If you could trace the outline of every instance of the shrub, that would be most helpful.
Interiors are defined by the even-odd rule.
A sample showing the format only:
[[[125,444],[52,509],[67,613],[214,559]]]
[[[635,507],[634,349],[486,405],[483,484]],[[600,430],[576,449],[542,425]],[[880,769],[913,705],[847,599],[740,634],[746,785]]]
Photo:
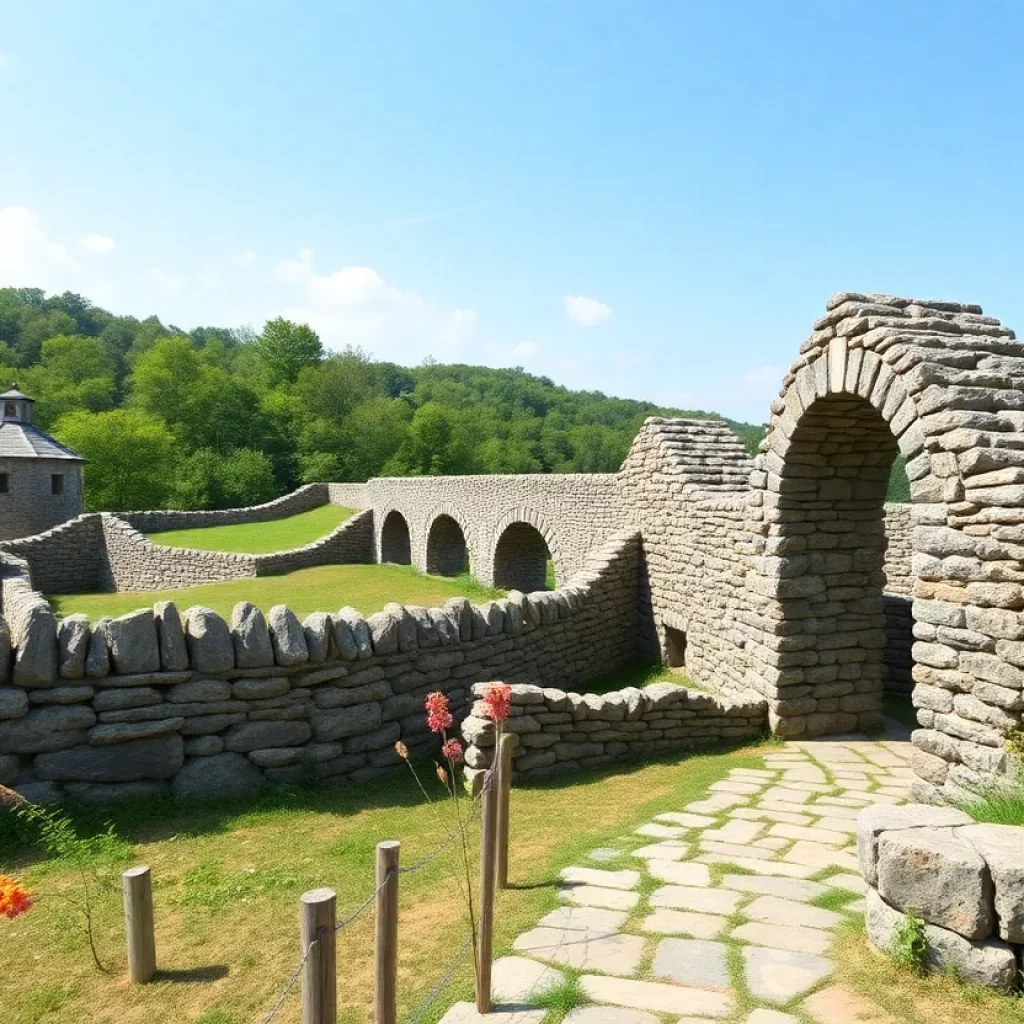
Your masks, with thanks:
[[[890,950],[890,955],[894,964],[899,967],[918,973],[923,973],[929,952],[929,946],[924,927],[924,921],[912,913],[907,913],[895,933]]]

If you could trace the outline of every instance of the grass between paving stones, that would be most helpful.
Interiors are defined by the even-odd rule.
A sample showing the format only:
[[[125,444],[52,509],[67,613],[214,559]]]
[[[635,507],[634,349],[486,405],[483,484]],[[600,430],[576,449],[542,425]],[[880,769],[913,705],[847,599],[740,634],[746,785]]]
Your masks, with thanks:
[[[355,515],[356,510],[332,505],[325,505],[289,517],[265,522],[155,532],[147,535],[155,544],[200,550],[247,554],[274,553],[304,546],[321,538]]]
[[[837,912],[842,911],[851,903],[861,898],[859,894],[850,890],[839,888],[830,888],[828,891],[812,899],[810,905],[818,908]],[[821,880],[830,876],[825,875]]]
[[[174,600],[181,611],[194,603],[209,607],[228,620],[235,605],[241,601],[250,601],[265,611],[277,604],[286,604],[301,618],[315,611],[332,611],[349,604],[365,615],[378,611],[390,601],[427,607],[438,606],[451,597],[465,596],[476,602],[500,596],[505,592],[483,587],[470,578],[428,576],[409,566],[367,564],[318,566],[282,575],[236,580],[165,591],[52,595],[49,602],[58,616],[65,616],[75,612],[87,614],[93,622],[104,616],[118,616],[161,600]]]
[[[442,837],[433,812],[408,776],[327,793],[270,791],[250,802],[188,807],[160,801],[105,811],[73,810],[82,832],[95,834],[108,816],[132,851],[114,873],[130,863],[152,866],[158,959],[162,972],[153,984],[127,986],[121,901],[117,885],[94,895],[97,946],[112,973],[102,976],[92,965],[75,911],[63,898],[78,893],[75,872],[38,858],[6,818],[0,819],[0,872],[17,874],[40,899],[31,913],[0,925],[0,1016],[6,1024],[245,1024],[262,1019],[297,963],[297,898],[304,890],[327,885],[338,893],[338,919],[353,911],[373,888],[374,848],[382,838],[400,838],[406,866],[433,850]],[[609,844],[664,810],[679,810],[734,767],[760,767],[763,748],[753,747],[631,766],[513,789],[510,888],[499,894],[496,910],[495,956],[509,954],[515,938],[561,902],[555,893],[561,867],[586,863],[589,850]],[[455,846],[422,871],[400,877],[399,1018],[406,1019],[442,976],[466,935],[466,919],[449,870],[458,863]],[[372,995],[373,917],[368,913],[339,935],[339,1020],[345,1024],[368,1021]],[[473,995],[469,954],[421,1022],[437,1021],[453,1000]],[[299,1021],[299,999],[292,994],[276,1020],[288,1024]]]
[[[1024,1024],[1024,998],[1018,995],[1001,995],[975,985],[964,984],[950,976],[926,974],[922,975],[897,967],[887,956],[872,949],[867,941],[862,917],[855,917],[838,929],[833,948],[836,970],[831,982],[856,991],[882,1008],[903,1024]]]
[[[544,1024],[560,1024],[567,1014],[585,1002],[580,982],[582,972],[570,967],[563,966],[559,968],[565,976],[564,981],[558,985],[539,995],[533,996],[528,1000],[531,1006],[551,1011],[545,1019]]]

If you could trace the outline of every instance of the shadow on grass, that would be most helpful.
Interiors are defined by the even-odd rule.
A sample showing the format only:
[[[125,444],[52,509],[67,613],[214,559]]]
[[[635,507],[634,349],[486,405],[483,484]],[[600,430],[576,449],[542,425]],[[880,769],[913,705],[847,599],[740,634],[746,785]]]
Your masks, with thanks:
[[[224,832],[272,817],[324,812],[341,818],[369,811],[424,806],[427,802],[406,769],[399,765],[392,777],[330,789],[267,785],[256,796],[190,804],[169,796],[99,808],[68,802],[62,806],[81,836],[96,835],[111,826],[120,838],[131,844],[158,842],[175,837],[194,837]],[[536,780],[517,780],[516,789],[541,790],[598,783],[605,778],[632,774],[652,765],[678,764],[683,769],[688,759],[709,754],[727,754],[732,751],[771,742],[770,736],[724,743],[701,744],[655,756],[631,758]],[[35,830],[12,813],[0,810],[0,862],[19,868],[48,859],[35,844]],[[433,761],[424,761],[420,767],[432,774]]]
[[[228,976],[229,970],[227,966],[218,964],[201,967],[178,969],[158,969],[153,978],[154,982],[166,982],[188,984],[197,984],[206,983],[222,979]]]

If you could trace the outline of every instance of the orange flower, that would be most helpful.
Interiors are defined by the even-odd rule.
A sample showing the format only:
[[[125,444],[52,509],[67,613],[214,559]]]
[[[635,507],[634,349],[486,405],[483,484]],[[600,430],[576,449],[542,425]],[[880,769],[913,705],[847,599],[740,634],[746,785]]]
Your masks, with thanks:
[[[18,881],[10,876],[0,875],[0,917],[6,917],[12,920],[27,911],[33,906],[33,902],[28,893]]]
[[[488,687],[483,699],[486,706],[485,711],[488,717],[496,723],[504,722],[509,717],[511,706],[511,688],[508,684],[498,683]]]

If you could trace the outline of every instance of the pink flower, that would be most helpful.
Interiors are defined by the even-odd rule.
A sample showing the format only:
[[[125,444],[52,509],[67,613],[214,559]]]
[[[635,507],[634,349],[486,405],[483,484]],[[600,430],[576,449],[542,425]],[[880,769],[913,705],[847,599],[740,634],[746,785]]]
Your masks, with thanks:
[[[490,719],[497,723],[504,722],[509,717],[511,706],[511,687],[507,684],[500,683],[489,686],[484,696],[485,712]]]
[[[455,739],[450,739],[442,747],[442,755],[454,766],[462,763],[463,759],[463,748],[459,741]]]
[[[427,695],[425,705],[427,712],[427,720],[428,726],[432,732],[441,733],[453,725],[453,718],[449,710],[449,700],[442,692],[432,692]]]

